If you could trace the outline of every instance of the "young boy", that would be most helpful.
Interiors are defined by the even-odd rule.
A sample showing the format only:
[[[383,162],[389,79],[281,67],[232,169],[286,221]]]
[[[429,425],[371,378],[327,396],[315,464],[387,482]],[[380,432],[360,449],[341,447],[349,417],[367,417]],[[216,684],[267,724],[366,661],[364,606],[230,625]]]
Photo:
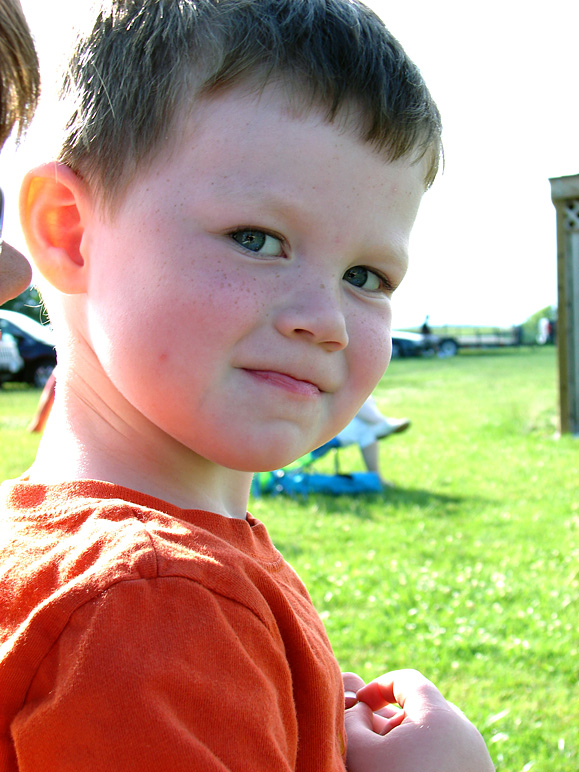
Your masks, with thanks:
[[[59,372],[56,399],[35,463],[24,478],[4,485],[1,557],[2,622],[0,767],[4,770],[236,770],[243,772],[374,770],[487,772],[493,768],[479,734],[421,675],[403,671],[367,685],[350,673],[343,680],[321,623],[301,582],[272,545],[263,525],[246,513],[252,471],[278,468],[331,438],[351,419],[381,377],[389,359],[390,299],[406,270],[408,237],[423,193],[436,174],[441,138],[438,114],[418,72],[375,16],[357,3],[338,0],[132,0],[103,9],[91,34],[81,43],[69,71],[68,91],[76,106],[59,161],[33,170],[24,181],[20,209],[29,247],[46,282],[44,294],[58,340]],[[397,700],[406,713],[386,707]]]

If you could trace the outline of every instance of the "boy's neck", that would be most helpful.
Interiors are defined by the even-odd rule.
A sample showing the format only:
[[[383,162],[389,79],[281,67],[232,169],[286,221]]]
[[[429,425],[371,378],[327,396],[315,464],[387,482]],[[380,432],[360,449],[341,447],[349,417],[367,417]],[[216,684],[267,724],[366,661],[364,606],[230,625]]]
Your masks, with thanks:
[[[55,403],[29,476],[31,482],[53,484],[81,479],[103,480],[150,495],[184,509],[200,509],[235,518],[245,519],[252,474],[228,469],[195,454],[173,439],[149,426],[135,425],[122,420],[115,414],[104,415],[100,407],[84,396],[80,401],[74,389],[58,390]]]

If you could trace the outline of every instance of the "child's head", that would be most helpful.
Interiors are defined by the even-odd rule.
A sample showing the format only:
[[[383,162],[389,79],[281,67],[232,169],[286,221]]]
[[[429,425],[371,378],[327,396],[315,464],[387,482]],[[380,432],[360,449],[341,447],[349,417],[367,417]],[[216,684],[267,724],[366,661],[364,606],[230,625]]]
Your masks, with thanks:
[[[347,109],[357,132],[376,148],[386,151],[391,161],[404,156],[427,157],[425,185],[429,186],[436,175],[440,153],[440,116],[419,72],[376,15],[356,0],[116,0],[105,2],[93,30],[79,44],[68,73],[65,90],[72,99],[74,111],[60,157],[110,203],[143,164],[164,144],[177,117],[184,111],[193,111],[198,103],[241,84],[258,91],[270,82],[282,83],[297,112],[313,106],[322,107],[331,122]]]
[[[51,286],[48,305],[60,338],[59,371],[84,423],[82,470],[127,485],[116,464],[113,473],[87,467],[87,455],[123,462],[123,468],[143,470],[148,491],[160,465],[162,482],[191,480],[191,455],[222,468],[246,471],[280,467],[331,438],[350,420],[382,376],[390,356],[391,296],[406,272],[409,236],[423,192],[435,175],[440,151],[440,118],[418,72],[372,12],[346,0],[126,0],[99,21],[88,43],[82,44],[69,79],[81,85],[77,112],[59,164],[29,174],[20,200],[30,251]],[[203,465],[203,486],[213,479]]]

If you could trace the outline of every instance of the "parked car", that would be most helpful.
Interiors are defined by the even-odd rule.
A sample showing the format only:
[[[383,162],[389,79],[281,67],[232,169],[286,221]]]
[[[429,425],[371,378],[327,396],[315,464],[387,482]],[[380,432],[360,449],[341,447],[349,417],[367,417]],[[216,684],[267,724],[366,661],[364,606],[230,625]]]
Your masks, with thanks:
[[[396,358],[422,356],[433,356],[436,352],[436,346],[432,339],[432,336],[425,335],[421,333],[416,333],[394,330],[392,333],[392,358]]]
[[[13,311],[0,309],[0,330],[3,340],[13,338],[16,343],[20,360],[18,369],[0,369],[0,381],[18,381],[30,383],[42,389],[56,364],[56,355],[52,330],[48,327],[40,324],[26,315]]]

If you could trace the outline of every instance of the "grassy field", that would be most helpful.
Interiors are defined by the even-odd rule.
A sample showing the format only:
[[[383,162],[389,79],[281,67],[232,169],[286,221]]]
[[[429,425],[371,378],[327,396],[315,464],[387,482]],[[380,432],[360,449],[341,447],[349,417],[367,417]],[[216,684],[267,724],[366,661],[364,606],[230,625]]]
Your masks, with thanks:
[[[555,352],[547,348],[458,355],[454,360],[395,360],[375,395],[386,414],[411,417],[411,430],[382,442],[382,470],[395,487],[382,496],[363,498],[255,499],[250,506],[255,515],[266,522],[276,543],[304,579],[325,622],[342,669],[357,671],[366,679],[392,668],[414,666],[428,675],[482,730],[498,770],[508,772],[576,772],[579,767],[579,439],[555,437],[557,405]],[[37,440],[23,431],[36,405],[38,392],[6,387],[0,391],[0,477],[15,476],[31,462]],[[340,451],[342,470],[363,468],[356,448]],[[324,458],[317,469],[332,468],[332,461]]]

